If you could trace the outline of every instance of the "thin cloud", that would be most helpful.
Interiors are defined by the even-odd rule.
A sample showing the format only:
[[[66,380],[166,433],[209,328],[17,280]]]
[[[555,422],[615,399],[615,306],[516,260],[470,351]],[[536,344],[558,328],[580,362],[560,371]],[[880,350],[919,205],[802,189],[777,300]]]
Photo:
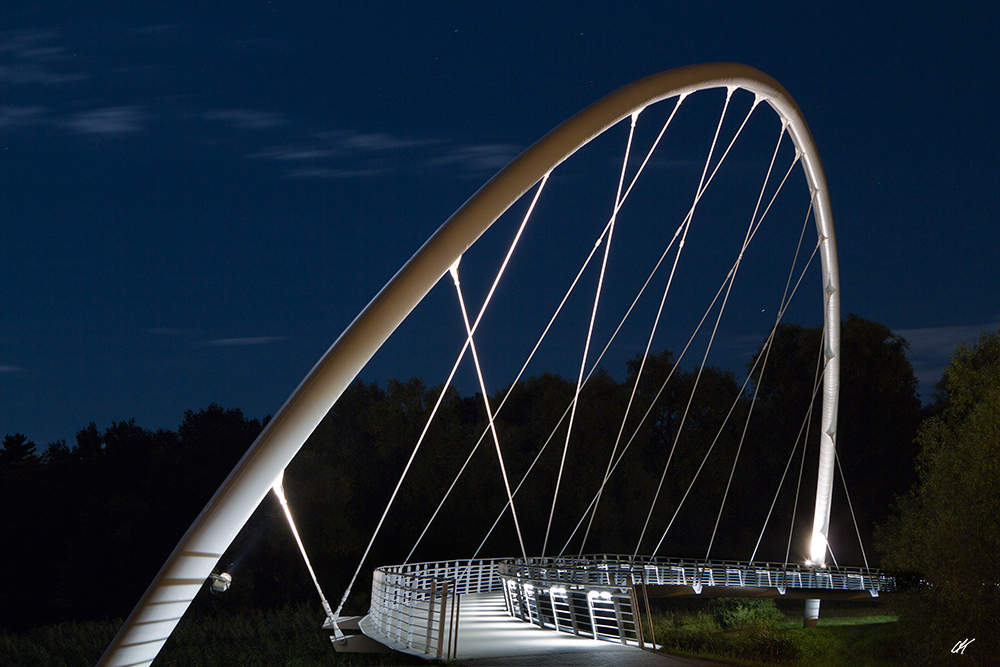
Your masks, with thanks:
[[[288,162],[317,160],[330,158],[340,154],[340,151],[328,148],[323,148],[304,146],[284,146],[249,156],[255,158],[264,158],[282,162]]]
[[[283,145],[249,156],[281,163],[286,167],[285,175],[295,178],[360,178],[395,173],[415,172],[430,169],[458,169],[464,174],[478,175],[497,171],[517,155],[519,148],[506,144],[452,145],[437,139],[399,137],[384,133],[364,133],[345,130],[319,132],[307,141]]]
[[[281,114],[240,108],[240,109],[211,110],[205,112],[201,115],[205,120],[226,122],[240,129],[256,130],[269,129],[284,125],[288,122]]]
[[[37,44],[41,42],[50,42],[58,40],[60,36],[57,31],[49,30],[28,30],[9,30],[0,32],[0,53],[8,53],[23,54],[37,48]]]
[[[15,365],[0,365],[0,374],[18,374],[24,372],[25,368]]]
[[[58,43],[62,36],[57,31],[32,30],[16,30],[0,32],[0,57],[8,61],[0,65],[0,82],[15,84],[32,84],[57,85],[78,81],[89,78],[88,74],[78,71],[70,71],[72,59],[67,48]],[[63,68],[54,67],[62,64]]]
[[[211,346],[255,346],[271,344],[284,341],[288,338],[284,336],[268,336],[266,337],[256,337],[228,338],[205,341],[204,344]]]
[[[134,34],[143,35],[161,34],[163,33],[172,32],[181,26],[178,24],[172,23],[133,28],[131,32]]]
[[[368,134],[360,133],[356,134],[347,134],[339,139],[338,143],[344,148],[367,152],[399,151],[435,143],[431,140],[417,139],[403,139],[382,133]]]
[[[467,171],[482,172],[497,171],[507,165],[518,154],[517,147],[506,144],[483,144],[479,145],[462,145],[451,148],[443,155],[429,159],[426,164],[431,167],[440,167],[455,166]]]
[[[37,106],[0,105],[0,129],[5,128],[21,127],[38,123],[42,120],[47,111],[45,107]]]
[[[354,169],[334,168],[316,167],[318,168],[290,170],[287,174],[289,177],[298,178],[342,179],[371,177],[383,175],[389,170],[374,168],[358,168]]]
[[[33,64],[25,64],[0,66],[0,82],[19,84],[31,84],[36,83],[54,85],[78,81],[88,78],[84,73],[61,73],[52,71]]]
[[[107,107],[78,113],[73,115],[65,123],[68,127],[82,134],[101,135],[115,135],[133,133],[142,131],[144,116],[141,109],[137,107]]]

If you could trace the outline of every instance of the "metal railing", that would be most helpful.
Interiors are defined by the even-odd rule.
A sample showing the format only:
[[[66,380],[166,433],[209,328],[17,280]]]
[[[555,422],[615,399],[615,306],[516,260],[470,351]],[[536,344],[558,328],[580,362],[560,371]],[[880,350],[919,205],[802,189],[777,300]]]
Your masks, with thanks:
[[[482,559],[410,564],[380,567],[374,571],[370,609],[367,620],[372,628],[383,637],[409,652],[416,652],[442,659],[455,659],[458,648],[458,627],[461,595],[501,591],[502,583],[497,566],[498,560]]]
[[[588,637],[645,647],[642,624],[639,618],[638,596],[647,596],[647,586],[685,586],[700,594],[704,587],[752,587],[777,589],[783,596],[788,589],[854,591],[868,591],[874,598],[881,591],[895,590],[894,580],[879,571],[856,568],[829,568],[806,565],[727,561],[702,561],[601,554],[564,558],[560,557],[507,560],[499,563],[499,573],[504,581],[504,593],[508,614],[541,627]]]
[[[708,561],[600,554],[563,558],[555,557],[508,560],[500,564],[501,575],[506,579],[584,586],[627,587],[635,585],[663,585],[690,586],[698,593],[703,586],[775,588],[782,593],[788,589],[806,589],[856,591],[868,591],[875,597],[880,591],[889,592],[895,589],[894,580],[878,570],[839,567],[833,568],[799,564],[784,564],[764,562]]]
[[[508,612],[512,616],[540,627],[590,638],[618,642],[625,645],[643,645],[642,632],[637,616],[638,607],[632,586],[624,588],[590,585],[586,589],[555,585],[549,582],[534,583],[513,577],[505,577],[504,596]]]
[[[380,636],[401,650],[451,660],[457,657],[461,595],[502,592],[508,615],[547,629],[645,648],[638,596],[646,596],[649,586],[685,586],[700,594],[704,587],[751,587],[775,589],[783,595],[789,589],[855,591],[868,591],[872,596],[895,590],[894,580],[880,571],[857,568],[836,568],[763,562],[704,561],[602,554],[576,557],[462,560],[387,566],[374,570],[370,612],[364,621]]]

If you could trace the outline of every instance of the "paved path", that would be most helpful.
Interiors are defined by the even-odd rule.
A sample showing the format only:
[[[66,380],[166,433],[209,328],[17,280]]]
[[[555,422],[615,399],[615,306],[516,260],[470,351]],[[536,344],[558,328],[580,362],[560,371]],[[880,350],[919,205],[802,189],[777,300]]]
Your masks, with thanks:
[[[674,656],[669,656],[632,647],[610,645],[606,648],[594,650],[506,657],[460,660],[456,664],[471,667],[723,667],[719,663],[715,663]]]
[[[672,657],[630,646],[584,638],[540,628],[512,618],[506,614],[501,593],[462,596],[459,626],[458,664],[473,667],[554,667],[563,665],[641,667],[710,667],[713,663],[684,658]]]

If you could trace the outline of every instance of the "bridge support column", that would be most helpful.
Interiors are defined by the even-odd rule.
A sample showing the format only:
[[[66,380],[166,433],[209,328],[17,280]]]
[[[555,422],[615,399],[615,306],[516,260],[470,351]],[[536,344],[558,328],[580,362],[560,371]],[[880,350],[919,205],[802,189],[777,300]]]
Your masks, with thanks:
[[[820,599],[809,599],[805,601],[805,609],[803,627],[810,628],[817,627],[819,617]]]

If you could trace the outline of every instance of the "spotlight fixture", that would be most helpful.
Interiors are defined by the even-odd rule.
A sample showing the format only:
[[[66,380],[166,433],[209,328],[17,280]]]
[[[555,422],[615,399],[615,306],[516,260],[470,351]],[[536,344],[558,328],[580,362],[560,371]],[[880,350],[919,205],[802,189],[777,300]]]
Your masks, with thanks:
[[[229,573],[223,572],[219,574],[212,573],[210,576],[211,582],[211,591],[214,593],[223,593],[227,591],[231,585],[232,581],[232,577]]]

